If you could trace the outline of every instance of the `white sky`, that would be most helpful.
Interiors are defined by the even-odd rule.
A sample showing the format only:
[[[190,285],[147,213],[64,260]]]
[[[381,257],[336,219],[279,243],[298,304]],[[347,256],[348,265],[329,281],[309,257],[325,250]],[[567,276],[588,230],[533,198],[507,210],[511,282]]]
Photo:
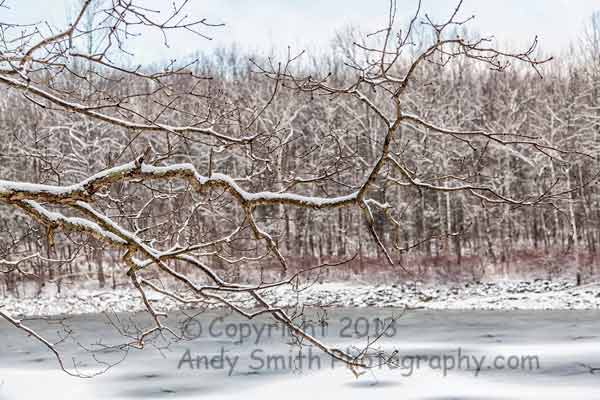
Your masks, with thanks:
[[[225,27],[204,30],[215,40],[207,41],[190,34],[171,35],[169,49],[163,48],[161,35],[145,34],[143,40],[136,40],[130,47],[136,55],[136,62],[147,62],[180,57],[198,51],[204,51],[237,43],[239,47],[257,51],[284,50],[289,44],[294,49],[317,49],[327,46],[336,32],[349,25],[359,26],[363,31],[370,31],[382,27],[387,17],[388,0],[190,0],[189,14],[203,18],[214,23],[226,23]],[[476,15],[475,20],[470,23],[470,29],[486,35],[493,33],[500,43],[523,46],[530,43],[535,35],[539,36],[542,49],[554,53],[558,53],[581,35],[584,24],[594,11],[600,11],[600,0],[464,0],[461,16]],[[76,0],[6,0],[10,10],[0,9],[0,20],[25,22],[48,21],[54,25],[65,21],[68,7]],[[423,0],[423,9],[433,16],[447,16],[456,4],[456,0]],[[417,0],[398,0],[399,18],[408,20],[416,6]],[[151,8],[165,8],[172,0],[137,0],[138,4]]]

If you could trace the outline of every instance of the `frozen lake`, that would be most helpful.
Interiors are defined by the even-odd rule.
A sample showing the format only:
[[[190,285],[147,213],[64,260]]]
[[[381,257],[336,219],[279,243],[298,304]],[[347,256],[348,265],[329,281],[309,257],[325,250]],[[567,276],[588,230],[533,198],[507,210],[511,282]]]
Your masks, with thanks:
[[[594,374],[587,366],[600,367],[600,311],[529,311],[507,312],[411,311],[398,319],[377,344],[394,358],[397,368],[376,367],[357,379],[347,368],[334,364],[315,349],[304,347],[303,357],[298,357],[298,348],[288,345],[290,337],[265,318],[249,323],[240,317],[214,312],[201,314],[183,330],[192,340],[173,344],[161,349],[148,347],[142,351],[129,351],[126,359],[106,373],[91,379],[73,378],[60,371],[53,356],[37,343],[4,322],[0,322],[0,399],[107,399],[177,398],[214,399],[264,398],[307,399],[333,398],[424,399],[558,399],[573,398],[600,399],[600,370]],[[99,349],[99,338],[103,346],[118,343],[118,334],[105,315],[89,315],[70,318],[65,324],[75,333],[60,346],[67,361],[76,358],[81,372],[90,372],[102,362],[115,362],[124,355],[119,351],[106,351],[96,354],[95,361],[83,347]],[[328,311],[326,327],[313,323],[310,328],[317,337],[343,348],[364,344],[368,335],[380,330],[387,318],[398,315],[399,309],[340,309]],[[64,331],[64,326],[54,323],[31,321],[29,325],[50,336]],[[119,325],[132,329],[143,321],[142,317],[119,314]],[[171,325],[180,329],[187,316],[173,313],[169,318]],[[157,340],[156,346],[167,344]]]

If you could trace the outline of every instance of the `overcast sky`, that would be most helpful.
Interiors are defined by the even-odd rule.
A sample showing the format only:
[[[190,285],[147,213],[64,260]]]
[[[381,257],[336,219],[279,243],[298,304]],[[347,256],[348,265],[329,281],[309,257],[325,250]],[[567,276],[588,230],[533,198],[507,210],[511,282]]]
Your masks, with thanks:
[[[170,39],[170,50],[159,45],[162,41],[159,35],[145,35],[145,40],[138,40],[131,45],[138,62],[156,61],[160,59],[175,58],[195,52],[236,43],[243,48],[261,51],[284,49],[289,45],[296,49],[317,49],[328,45],[336,32],[349,25],[359,26],[363,31],[375,30],[384,24],[387,16],[388,0],[190,0],[189,12],[193,15],[206,18],[212,23],[226,23],[225,27],[203,30],[214,39],[207,41],[190,34],[172,35]],[[476,15],[475,20],[469,25],[471,29],[485,35],[492,34],[503,44],[524,45],[538,35],[543,49],[549,52],[558,53],[581,35],[584,24],[594,11],[600,11],[600,0],[464,0],[461,16]],[[0,20],[5,21],[17,20],[22,22],[47,21],[55,25],[65,20],[69,7],[75,0],[6,0],[10,10],[0,9]],[[456,4],[456,0],[423,0],[423,10],[434,16],[446,16]],[[416,0],[398,0],[399,16],[404,20],[408,19],[417,4]],[[172,0],[137,0],[138,4],[153,8],[165,7]]]

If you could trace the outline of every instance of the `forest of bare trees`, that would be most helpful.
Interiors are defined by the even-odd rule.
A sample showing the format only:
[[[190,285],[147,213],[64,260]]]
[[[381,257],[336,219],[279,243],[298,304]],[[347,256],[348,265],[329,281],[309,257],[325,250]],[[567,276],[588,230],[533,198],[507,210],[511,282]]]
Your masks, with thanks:
[[[591,157],[569,156],[549,162],[537,151],[506,152],[489,149],[483,161],[446,137],[430,135],[414,126],[403,127],[402,153],[413,154],[410,167],[424,181],[443,184],[452,169],[462,170],[467,162],[472,176],[495,182],[505,192],[524,199],[539,187],[569,192],[551,207],[481,207],[462,193],[419,191],[387,184],[378,189],[377,200],[394,203],[401,213],[402,228],[386,224],[378,209],[374,218],[382,240],[391,245],[402,266],[389,271],[404,279],[412,273],[422,278],[437,276],[479,279],[490,273],[526,273],[532,270],[552,275],[581,268],[583,275],[594,276],[597,259],[600,219],[596,178],[597,135],[600,130],[600,19],[597,14],[588,25],[585,40],[571,48],[569,60],[555,60],[543,67],[543,78],[518,66],[503,72],[478,68],[476,61],[466,60],[444,67],[442,76],[436,63],[420,66],[419,83],[407,88],[407,106],[433,122],[463,129],[485,126],[496,132],[512,132],[541,139],[542,143],[565,150],[584,152]],[[201,57],[186,68],[196,76],[212,78],[195,80],[187,74],[170,77],[169,88],[184,93],[192,84],[200,95],[210,97],[210,110],[223,126],[238,124],[234,101],[257,110],[266,99],[274,98],[256,122],[278,135],[263,149],[256,147],[257,159],[272,154],[260,181],[299,185],[281,172],[302,167],[302,173],[327,176],[339,172],[339,165],[327,165],[332,147],[351,136],[356,143],[344,144],[360,155],[358,168],[364,168],[375,155],[379,121],[367,107],[349,98],[301,94],[281,87],[273,97],[274,82],[263,78],[248,56],[235,50],[220,50],[214,58]],[[43,108],[17,90],[7,90],[1,100],[3,141],[0,146],[3,179],[68,185],[138,154],[146,145],[165,146],[152,138],[92,120],[82,121],[72,115]],[[263,217],[284,251],[294,253],[296,268],[316,260],[359,253],[347,274],[389,269],[377,247],[360,228],[360,216],[341,210],[327,215],[303,209],[291,209],[276,217]],[[94,277],[101,287],[118,279],[114,275],[116,259],[105,254],[97,243],[89,242],[76,257],[78,261],[53,264],[42,258],[28,261],[39,283]],[[188,162],[206,170],[211,156],[214,170],[236,177],[249,173],[248,167],[222,152],[207,152],[209,146],[172,135],[173,143],[167,144],[170,158]],[[26,219],[5,208],[2,221],[2,255],[18,248],[48,256],[48,237]],[[352,49],[353,31],[337,37],[330,57],[315,58],[302,66],[304,73],[328,71],[340,87],[355,79],[355,70],[343,68],[344,57],[360,57],[360,49]],[[144,78],[131,80],[117,70],[102,79],[113,97],[148,91]],[[219,229],[208,214],[200,213],[194,223],[199,238]],[[3,274],[3,291],[18,291],[18,281],[29,278],[16,272]],[[157,114],[168,105],[143,97],[137,105]],[[339,192],[333,179],[326,179],[315,188],[315,194]],[[83,76],[95,71],[85,60],[77,60],[72,67]],[[65,243],[56,254],[62,260],[74,259],[74,248]],[[150,226],[162,224],[150,216],[146,223]],[[380,90],[369,95],[384,98],[387,94]],[[163,123],[179,123],[174,116]],[[159,215],[175,212],[167,207]],[[493,173],[487,177],[481,166]]]
[[[120,61],[130,26],[143,26],[168,33],[170,29],[188,29],[199,36],[212,29],[210,21],[181,19],[176,5],[168,18],[157,20],[145,10],[117,0],[95,7],[87,0],[65,31],[51,34],[38,27],[3,24],[0,51],[0,261],[2,294],[18,294],[24,289],[92,282],[104,288],[127,284],[140,289],[164,292],[163,279],[178,281],[187,288],[182,292],[166,292],[181,302],[220,301],[240,311],[220,294],[244,291],[256,299],[262,310],[291,325],[287,315],[263,302],[261,289],[291,282],[306,274],[322,279],[358,275],[391,280],[422,279],[482,279],[491,275],[537,274],[545,278],[578,273],[589,281],[597,275],[600,247],[600,194],[597,177],[600,124],[600,14],[591,19],[580,42],[574,44],[566,56],[552,59],[541,54],[536,38],[528,50],[500,51],[489,39],[468,35],[458,8],[444,21],[433,21],[418,11],[404,30],[396,30],[399,17],[391,6],[388,25],[372,35],[350,30],[335,37],[330,54],[315,57],[290,49],[287,59],[281,60],[224,49],[208,56],[193,56],[165,67],[133,67]],[[161,330],[160,315],[147,307]],[[335,357],[346,357],[324,347]]]

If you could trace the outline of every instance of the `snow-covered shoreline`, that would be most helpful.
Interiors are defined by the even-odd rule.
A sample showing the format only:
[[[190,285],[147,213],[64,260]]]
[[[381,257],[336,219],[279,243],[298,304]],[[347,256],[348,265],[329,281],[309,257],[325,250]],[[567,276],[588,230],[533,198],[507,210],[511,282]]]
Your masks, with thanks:
[[[593,284],[576,287],[573,282],[563,281],[547,281],[538,279],[522,281],[501,281],[455,285],[427,285],[410,282],[404,284],[380,285],[337,283],[316,284],[295,292],[291,287],[280,287],[268,292],[265,297],[279,306],[292,306],[299,303],[308,306],[341,307],[402,307],[442,310],[585,310],[600,309],[600,284]],[[125,288],[113,290],[100,290],[82,289],[55,294],[44,294],[34,297],[15,298],[11,296],[0,298],[0,307],[2,311],[11,315],[32,317],[60,315],[73,315],[104,312],[135,312],[145,309],[137,290]],[[156,310],[169,311],[182,309],[182,305],[167,297],[152,293],[149,297]]]

